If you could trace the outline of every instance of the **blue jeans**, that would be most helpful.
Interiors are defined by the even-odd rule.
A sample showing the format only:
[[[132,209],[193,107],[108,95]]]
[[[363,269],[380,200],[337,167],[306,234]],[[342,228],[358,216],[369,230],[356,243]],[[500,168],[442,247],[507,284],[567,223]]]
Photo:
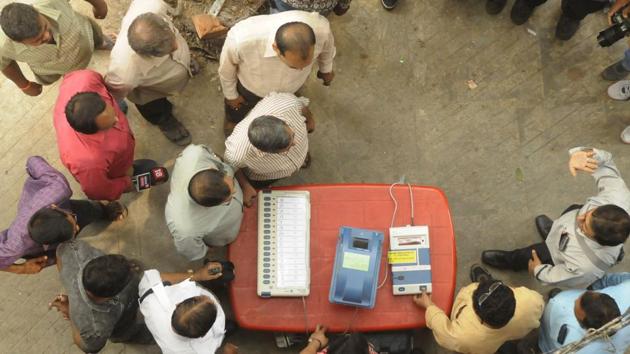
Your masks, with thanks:
[[[275,3],[276,9],[271,8],[271,13],[275,13],[280,12],[295,10],[300,10],[289,5],[283,1],[281,0],[270,0]],[[330,12],[330,10],[326,11],[320,11],[320,15],[327,16]],[[308,10],[302,10],[305,11],[310,11]]]
[[[627,71],[630,71],[630,48],[627,48],[624,53],[624,57],[622,60],[622,64],[623,68]]]
[[[589,286],[589,289],[595,290],[599,290],[603,289],[607,287],[614,286],[630,280],[630,272],[622,272],[620,273],[609,273]]]

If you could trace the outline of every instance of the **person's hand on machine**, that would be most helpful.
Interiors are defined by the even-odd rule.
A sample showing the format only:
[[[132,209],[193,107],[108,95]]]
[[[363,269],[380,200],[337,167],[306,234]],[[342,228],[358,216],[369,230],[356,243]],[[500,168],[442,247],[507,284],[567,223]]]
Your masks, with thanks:
[[[421,294],[415,294],[413,298],[413,302],[419,307],[425,309],[433,305],[432,299],[430,294],[426,292],[422,292]]]

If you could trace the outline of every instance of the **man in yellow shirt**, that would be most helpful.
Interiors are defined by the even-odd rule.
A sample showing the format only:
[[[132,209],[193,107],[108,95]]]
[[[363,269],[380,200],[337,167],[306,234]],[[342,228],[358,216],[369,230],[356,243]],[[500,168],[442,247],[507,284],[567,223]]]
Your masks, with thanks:
[[[544,308],[544,299],[539,293],[524,287],[512,288],[495,279],[484,269],[476,264],[471,269],[471,279],[473,283],[461,289],[455,300],[450,318],[442,310],[432,303],[430,295],[425,293],[415,296],[413,300],[419,307],[426,309],[425,315],[427,327],[431,329],[438,344],[447,349],[461,353],[482,354],[491,354],[496,352],[505,342],[522,338],[534,329],[540,327],[540,321]]]

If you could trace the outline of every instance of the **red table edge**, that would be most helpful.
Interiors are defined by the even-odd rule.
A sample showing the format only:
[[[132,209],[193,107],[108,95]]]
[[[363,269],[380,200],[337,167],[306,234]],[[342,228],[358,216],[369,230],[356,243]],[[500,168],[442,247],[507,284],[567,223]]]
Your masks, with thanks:
[[[452,243],[453,261],[452,265],[454,270],[451,282],[454,286],[453,292],[449,295],[448,302],[449,304],[447,309],[442,309],[449,317],[452,309],[454,298],[456,284],[457,268],[457,255],[455,235],[455,231],[451,215],[450,208],[447,208],[449,221],[451,225],[453,241]],[[385,186],[389,186],[392,184],[373,183],[359,184],[347,183],[329,184],[310,184],[283,186],[272,187],[268,189],[277,190],[295,189],[302,187],[337,187],[342,186],[349,187],[376,186],[380,187]],[[431,186],[417,185],[412,184],[411,187],[418,187],[432,189],[440,193],[442,197],[446,202],[449,207],[448,199],[443,191],[439,188]],[[269,332],[267,327],[252,325],[243,325],[239,322],[239,326],[244,329]],[[301,331],[297,332],[292,328],[288,327],[282,327],[281,325],[276,327],[273,331],[282,332],[301,333]],[[404,326],[394,326],[387,330],[393,331],[400,330],[420,329],[417,327],[412,327]],[[235,304],[235,296],[231,284],[229,290],[229,295],[231,304]],[[378,327],[374,327],[364,326],[368,328],[363,331],[383,331]],[[228,244],[226,252],[226,256],[229,261],[230,258],[230,248]],[[309,323],[309,330],[314,330],[316,324]],[[235,319],[237,318],[234,306],[231,306]],[[426,318],[425,325],[426,327]]]

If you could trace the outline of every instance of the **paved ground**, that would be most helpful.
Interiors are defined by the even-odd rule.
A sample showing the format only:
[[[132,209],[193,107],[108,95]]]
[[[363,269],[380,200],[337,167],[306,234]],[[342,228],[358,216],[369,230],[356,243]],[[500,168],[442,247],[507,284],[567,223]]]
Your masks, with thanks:
[[[468,282],[468,269],[484,248],[521,246],[537,240],[532,217],[543,212],[555,217],[568,204],[582,201],[596,190],[590,176],[570,177],[566,167],[568,147],[588,144],[612,151],[621,170],[630,175],[629,148],[619,141],[618,134],[630,121],[629,104],[609,100],[604,92],[608,84],[599,78],[599,71],[621,55],[625,45],[621,42],[609,49],[599,48],[594,37],[607,25],[603,13],[590,16],[573,40],[561,43],[552,37],[561,1],[552,0],[537,10],[528,25],[513,27],[507,11],[494,18],[485,14],[483,0],[404,0],[391,14],[382,10],[377,0],[356,0],[346,16],[331,18],[338,47],[335,84],[328,88],[313,80],[309,81],[304,94],[312,99],[318,130],[311,136],[312,167],[283,183],[394,182],[404,175],[412,183],[443,187],[451,205],[458,246],[458,288]],[[0,163],[3,167],[1,191],[4,207],[0,212],[0,221],[8,226],[13,218],[25,175],[24,164],[29,155],[40,155],[61,169],[51,119],[58,85],[47,87],[39,98],[24,97],[12,84],[3,79],[0,83]],[[62,290],[54,267],[33,276],[0,275],[1,289],[0,353],[76,353],[67,324],[56,312],[47,310],[47,302]],[[123,200],[130,208],[130,217],[122,223],[92,226],[80,234],[85,240],[108,251],[133,257],[164,271],[184,270],[192,266],[176,254],[162,216],[168,188],[164,185],[140,196],[125,196]],[[175,101],[177,115],[194,134],[194,142],[207,144],[222,152],[222,98],[214,64],[210,64]],[[181,149],[169,143],[132,108],[129,116],[137,141],[136,156],[155,158],[170,167]],[[285,353],[275,349],[270,334],[242,332],[232,339],[246,353]],[[158,353],[157,347],[126,346],[108,343],[103,353]],[[115,32],[127,0],[111,4],[105,27]],[[427,331],[418,331],[418,344],[428,353],[441,353]],[[524,274],[496,273],[509,283],[538,287]],[[103,72],[107,62],[107,53],[97,53],[90,67]],[[76,183],[71,182],[77,198],[82,196]],[[627,260],[615,269],[630,270]],[[88,14],[86,3],[73,3]],[[470,89],[466,81],[474,80],[479,87]]]

